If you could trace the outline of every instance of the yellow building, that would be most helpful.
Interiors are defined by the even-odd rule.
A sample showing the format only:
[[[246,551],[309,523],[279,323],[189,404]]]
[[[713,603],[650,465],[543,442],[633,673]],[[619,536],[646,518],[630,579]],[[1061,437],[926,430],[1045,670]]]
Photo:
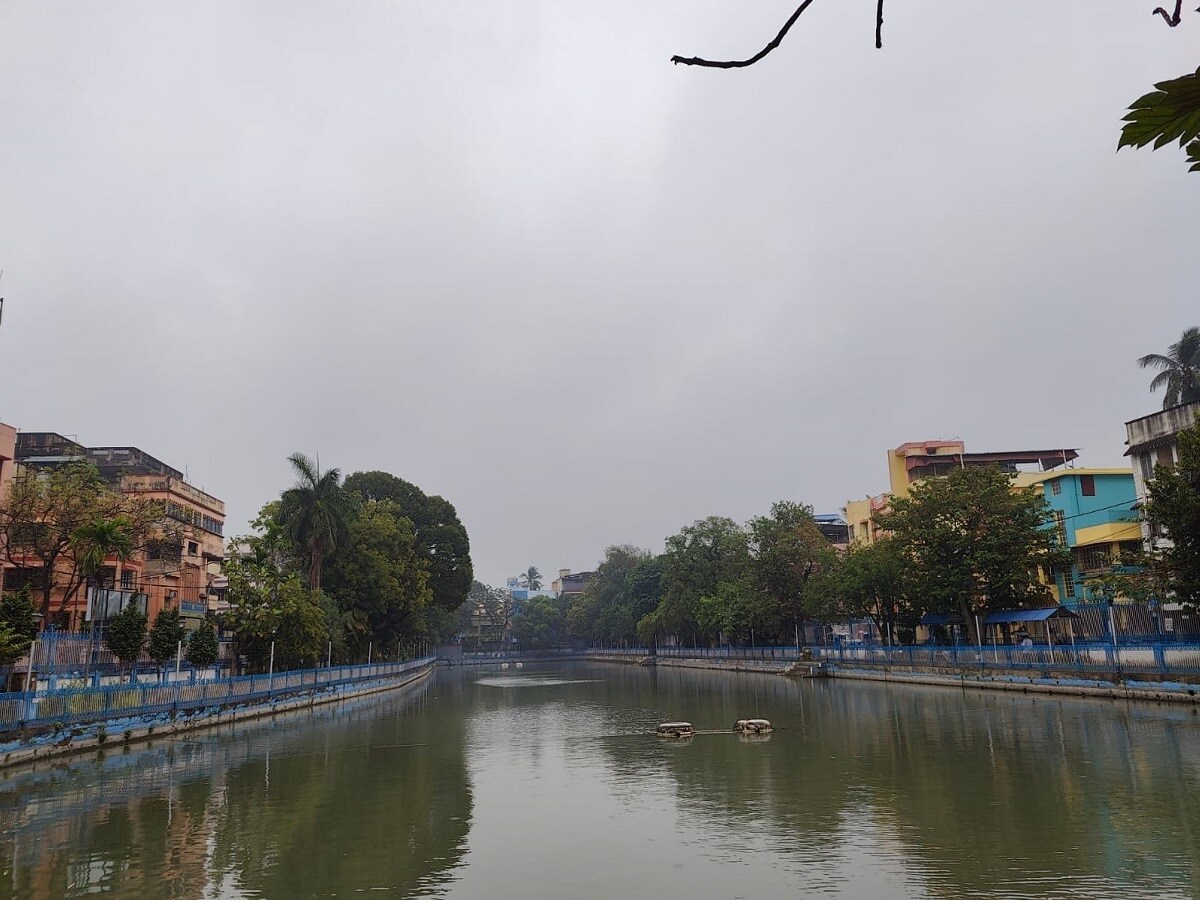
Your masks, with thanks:
[[[887,452],[889,493],[848,502],[844,509],[846,520],[850,527],[852,544],[872,544],[881,534],[875,519],[888,508],[891,497],[907,497],[915,483],[930,477],[944,477],[957,468],[993,467],[1015,475],[1022,471],[1020,467],[1037,466],[1038,473],[1044,473],[1066,465],[1078,457],[1078,451],[1070,448],[974,453],[967,452],[963,440],[929,440],[905,443]]]

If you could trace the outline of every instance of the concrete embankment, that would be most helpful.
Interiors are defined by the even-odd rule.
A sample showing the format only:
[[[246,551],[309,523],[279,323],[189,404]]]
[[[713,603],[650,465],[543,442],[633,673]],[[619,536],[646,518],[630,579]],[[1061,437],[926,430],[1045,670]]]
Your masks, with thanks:
[[[727,671],[778,674],[790,674],[789,670],[794,662],[790,660],[766,660],[723,658],[687,657],[639,655],[607,654],[602,652],[588,653],[586,659],[593,661],[613,662],[627,664],[666,667],[694,668]]]
[[[435,663],[431,660],[427,665],[401,673],[359,682],[337,685],[319,684],[292,691],[269,700],[214,705],[173,715],[166,713],[153,716],[130,716],[55,728],[41,727],[37,733],[27,733],[0,744],[0,768],[14,767],[45,759],[96,751],[116,749],[133,743],[164,738],[183,733],[337,702],[403,688],[426,678],[434,669]]]
[[[1042,677],[1014,671],[980,673],[965,671],[926,671],[902,669],[852,669],[838,666],[831,668],[828,674],[837,678],[982,689],[1065,695],[1106,699],[1194,704],[1200,705],[1200,685],[1179,682],[1085,678],[1076,676]]]
[[[962,689],[998,690],[1140,701],[1200,704],[1200,684],[1150,680],[1087,678],[1064,673],[1045,677],[1012,670],[987,672],[935,669],[884,668],[854,668],[828,662],[817,672],[808,671],[816,662],[751,659],[624,655],[599,652],[586,655],[589,660],[619,663],[786,675],[819,675],[826,677],[951,687]]]

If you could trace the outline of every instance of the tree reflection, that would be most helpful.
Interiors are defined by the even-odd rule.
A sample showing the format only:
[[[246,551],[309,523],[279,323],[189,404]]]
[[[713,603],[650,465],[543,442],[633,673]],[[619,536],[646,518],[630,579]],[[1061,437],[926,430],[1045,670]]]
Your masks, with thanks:
[[[5,826],[0,848],[10,871],[0,886],[0,896],[55,897],[105,891],[140,897],[202,897],[220,886],[221,895],[305,896],[379,887],[404,897],[442,881],[463,855],[472,803],[463,750],[461,719],[424,714],[428,698],[412,694],[313,711],[318,728],[285,716],[273,722],[246,723],[228,734],[200,733],[177,744],[110,753],[103,761],[85,760],[14,780],[0,788],[0,818]],[[337,852],[330,852],[331,835],[336,835]]]

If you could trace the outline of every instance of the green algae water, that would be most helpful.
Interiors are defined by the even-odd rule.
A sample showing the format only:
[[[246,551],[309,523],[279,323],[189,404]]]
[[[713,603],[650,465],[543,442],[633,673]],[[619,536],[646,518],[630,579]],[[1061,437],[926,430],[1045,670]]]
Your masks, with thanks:
[[[0,897],[278,898],[355,896],[485,898],[755,898],[826,897],[1177,898],[1200,897],[1200,716],[1189,709],[829,680],[574,663],[543,666],[444,669],[417,688],[306,712],[0,776]],[[714,733],[674,742],[652,736],[655,724],[683,719],[702,729],[728,728],[740,717],[769,717],[777,728],[766,740]]]

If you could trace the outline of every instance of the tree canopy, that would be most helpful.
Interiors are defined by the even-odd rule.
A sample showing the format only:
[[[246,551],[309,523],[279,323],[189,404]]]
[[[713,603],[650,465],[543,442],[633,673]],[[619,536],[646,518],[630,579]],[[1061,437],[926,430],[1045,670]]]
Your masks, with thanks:
[[[1193,608],[1200,606],[1200,426],[1180,431],[1177,440],[1178,463],[1174,466],[1158,466],[1148,488],[1147,518],[1154,527],[1165,533],[1172,545],[1162,551],[1162,561],[1175,598]]]
[[[1038,579],[1038,569],[1063,563],[1066,559],[1058,531],[1047,527],[1049,514],[1043,495],[1033,491],[1013,491],[1010,476],[991,468],[960,468],[944,478],[932,478],[916,483],[908,497],[892,499],[890,511],[881,518],[880,527],[890,533],[906,563],[909,590],[921,599],[924,611],[959,613],[973,631],[975,615],[998,609],[1048,605],[1053,601]]]
[[[381,471],[355,472],[346,479],[345,490],[363,500],[390,500],[397,504],[403,516],[411,521],[414,529],[418,555],[425,560],[428,570],[428,582],[432,604],[448,611],[456,610],[465,600],[473,579],[469,539],[453,505],[440,496],[428,496],[416,486],[394,475]]]
[[[159,666],[163,666],[175,658],[186,636],[186,632],[179,609],[161,609],[157,615],[149,635],[149,655]]]
[[[144,647],[147,631],[147,616],[135,602],[129,602],[107,622],[105,633],[105,642],[108,648],[124,666],[137,660]]]

